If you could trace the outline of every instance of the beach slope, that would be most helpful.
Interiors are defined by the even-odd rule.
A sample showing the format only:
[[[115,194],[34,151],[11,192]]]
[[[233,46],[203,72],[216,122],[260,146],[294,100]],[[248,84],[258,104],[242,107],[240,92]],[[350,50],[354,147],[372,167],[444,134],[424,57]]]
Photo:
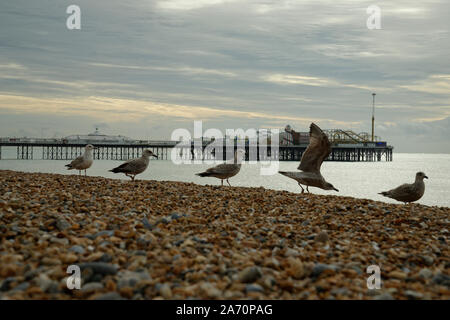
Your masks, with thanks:
[[[151,181],[125,181],[97,177],[0,171],[0,299],[187,299],[424,299],[450,299],[449,252],[448,245],[450,208],[395,204],[345,197],[294,193],[257,188],[202,186],[190,183]],[[71,265],[80,266],[82,280],[81,289],[67,289],[67,268]],[[381,289],[368,289],[367,280],[373,273],[367,273],[368,266],[379,266],[381,274]]]

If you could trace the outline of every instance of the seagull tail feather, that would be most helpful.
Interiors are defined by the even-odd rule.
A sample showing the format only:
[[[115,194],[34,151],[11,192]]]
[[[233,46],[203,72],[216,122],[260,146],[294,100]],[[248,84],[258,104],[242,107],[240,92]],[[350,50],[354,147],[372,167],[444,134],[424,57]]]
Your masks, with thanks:
[[[196,175],[201,177],[205,177],[210,176],[210,173],[206,172],[201,172],[203,173],[197,173]]]

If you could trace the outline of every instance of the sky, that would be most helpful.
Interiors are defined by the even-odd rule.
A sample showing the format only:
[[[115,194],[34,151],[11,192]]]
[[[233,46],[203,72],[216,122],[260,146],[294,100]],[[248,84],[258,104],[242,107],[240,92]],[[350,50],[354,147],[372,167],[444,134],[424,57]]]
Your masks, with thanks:
[[[450,2],[446,0],[415,1],[249,0],[69,0],[15,0],[0,2],[0,136],[56,137],[93,132],[96,126],[105,134],[130,136],[137,139],[168,140],[175,129],[184,128],[193,131],[193,121],[202,121],[204,129],[283,128],[288,124],[297,131],[308,131],[309,123],[314,122],[324,129],[338,129],[371,132],[372,92],[376,93],[375,134],[394,147],[394,152],[435,153],[450,153],[450,48],[449,25]],[[69,16],[65,11],[69,5],[78,5],[81,11],[81,29],[69,30],[65,24]],[[367,8],[373,4],[380,8],[380,29],[369,29]]]

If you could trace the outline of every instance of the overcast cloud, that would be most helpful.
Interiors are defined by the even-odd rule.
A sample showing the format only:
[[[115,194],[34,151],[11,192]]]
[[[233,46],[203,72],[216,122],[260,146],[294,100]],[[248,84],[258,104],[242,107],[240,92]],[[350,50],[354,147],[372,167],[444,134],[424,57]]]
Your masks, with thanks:
[[[310,122],[314,121],[323,128],[338,128],[370,132],[372,92],[376,92],[376,133],[395,147],[395,151],[450,153],[450,52],[449,21],[450,3],[446,1],[391,1],[195,0],[129,0],[70,0],[16,0],[0,2],[0,136],[45,136],[49,137],[91,132],[98,125],[104,133],[125,135],[141,139],[168,139],[173,130],[180,127],[192,129],[194,120],[204,120],[204,128],[281,128],[288,124],[301,131],[306,131]],[[66,25],[66,9],[71,3],[81,7],[81,30],[67,30]],[[366,26],[368,5],[378,5],[381,9],[381,30],[369,30]]]

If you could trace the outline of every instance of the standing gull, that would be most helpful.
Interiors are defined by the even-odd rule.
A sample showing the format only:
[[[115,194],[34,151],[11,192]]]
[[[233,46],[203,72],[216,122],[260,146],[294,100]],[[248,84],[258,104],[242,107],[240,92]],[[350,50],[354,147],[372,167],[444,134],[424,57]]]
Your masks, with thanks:
[[[204,172],[195,174],[201,177],[215,177],[220,179],[223,187],[223,181],[225,178],[230,187],[231,186],[228,179],[234,176],[239,172],[241,167],[241,163],[245,155],[245,151],[239,148],[235,153],[233,163],[225,163],[208,169]]]
[[[115,173],[125,173],[126,176],[130,177],[133,182],[136,175],[141,173],[145,171],[149,164],[149,157],[152,156],[158,158],[152,151],[146,149],[140,158],[131,159],[125,162],[119,166],[109,171]]]
[[[410,203],[419,200],[423,196],[425,189],[425,185],[423,180],[424,178],[428,179],[424,172],[416,172],[415,182],[411,184],[403,184],[391,190],[379,193],[384,196],[406,203]]]
[[[326,182],[320,172],[320,168],[324,159],[326,159],[331,152],[331,145],[325,133],[315,124],[311,122],[310,129],[310,142],[300,161],[298,168],[302,172],[289,172],[279,171],[279,173],[297,181],[299,185],[302,189],[302,193],[304,193],[304,189],[301,184],[306,185],[307,192],[309,193],[308,186],[317,187],[326,190],[332,190],[339,191],[331,183]]]
[[[67,168],[68,166],[68,170],[70,170],[74,169],[79,170],[79,175],[81,175],[81,171],[84,170],[85,172],[85,177],[86,175],[86,169],[90,168],[93,163],[93,157],[92,150],[95,149],[93,145],[89,144],[85,146],[85,150],[84,154],[78,157],[71,162],[71,163],[66,165]]]

